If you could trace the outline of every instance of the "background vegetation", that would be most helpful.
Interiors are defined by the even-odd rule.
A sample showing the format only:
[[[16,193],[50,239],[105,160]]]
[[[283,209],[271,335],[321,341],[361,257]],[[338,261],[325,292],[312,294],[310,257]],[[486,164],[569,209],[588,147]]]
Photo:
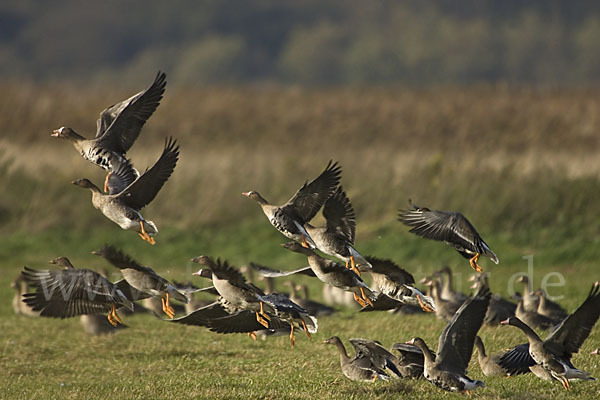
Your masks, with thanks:
[[[155,0],[126,3],[112,0],[92,3],[73,0],[41,1],[25,0],[0,4],[0,75],[37,80],[140,80],[139,71],[162,66],[180,82],[189,85],[219,82],[281,82],[319,85],[399,82],[412,85],[500,82],[561,85],[597,84],[600,77],[600,5],[593,0],[570,1],[566,0],[496,1],[492,0],[384,1],[295,0],[207,1],[181,0],[170,2]]]

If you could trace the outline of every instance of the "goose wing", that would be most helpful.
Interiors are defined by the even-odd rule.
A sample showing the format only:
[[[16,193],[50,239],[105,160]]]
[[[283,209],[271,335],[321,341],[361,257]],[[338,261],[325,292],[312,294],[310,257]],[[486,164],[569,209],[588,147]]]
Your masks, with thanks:
[[[472,297],[467,300],[458,310],[452,319],[444,329],[439,339],[436,363],[440,369],[464,375],[472,355],[475,337],[483,322],[490,300],[491,294],[488,288],[483,287]]]
[[[327,232],[335,235],[341,237],[350,244],[354,244],[356,226],[354,210],[350,201],[346,194],[340,186],[325,202],[323,209],[323,215],[327,222]]]
[[[159,105],[165,90],[166,82],[166,74],[159,71],[152,85],[145,90],[140,92],[128,99],[109,107],[102,111],[97,122],[97,128],[96,139],[104,146],[122,154],[126,153],[130,148],[138,137],[143,126]]]
[[[117,195],[126,205],[136,210],[140,210],[154,199],[164,184],[170,177],[177,163],[179,154],[179,148],[174,139],[168,138],[165,142],[165,146],[162,154],[155,164],[125,189]]]
[[[549,336],[544,342],[544,347],[559,357],[563,357],[569,360],[573,353],[577,353],[582,344],[589,336],[600,315],[600,281],[594,283],[587,298],[577,310],[566,318]]]
[[[298,190],[286,204],[281,207],[284,212],[297,218],[302,225],[312,219],[317,213],[324,203],[332,194],[339,184],[341,172],[341,168],[337,163],[329,162],[325,169],[319,176],[309,183],[307,182]]]

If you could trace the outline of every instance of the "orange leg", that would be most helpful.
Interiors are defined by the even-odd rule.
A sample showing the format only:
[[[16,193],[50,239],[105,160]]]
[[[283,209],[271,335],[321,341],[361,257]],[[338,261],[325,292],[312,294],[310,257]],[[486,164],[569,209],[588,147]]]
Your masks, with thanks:
[[[372,383],[375,383],[377,381],[378,377],[378,376],[375,372],[372,380]]]
[[[140,221],[141,232],[138,233],[142,239],[148,242],[152,245],[153,245],[156,243],[155,239],[150,236],[145,230],[143,225],[143,221]]]
[[[106,176],[104,184],[104,192],[108,193],[109,192],[109,188],[108,185],[109,179],[112,173],[113,172],[109,172]]]
[[[355,293],[353,293],[354,299],[355,301],[361,305],[361,307],[365,307],[367,305],[363,299]]]
[[[350,258],[350,262],[351,268],[356,274],[360,276],[360,273],[356,266],[354,256],[351,256]]]
[[[424,303],[420,295],[416,295],[418,301],[422,310],[425,312],[434,312],[434,310],[429,306]]]
[[[476,271],[478,272],[482,272],[483,270],[477,263],[478,260],[481,254],[477,253],[468,261],[470,262],[470,266]]]
[[[169,293],[166,293],[166,301],[162,297],[161,300],[162,304],[162,308],[166,315],[173,319],[175,315],[175,311],[169,302]]]
[[[309,332],[307,327],[304,321],[305,320],[301,320],[301,322],[303,329],[307,335],[309,339],[312,339],[310,332]]]
[[[259,313],[260,312],[256,312],[256,318],[258,322],[266,328],[269,329],[269,324],[267,320],[262,317]]]
[[[363,288],[361,286],[360,288],[361,294],[363,299],[372,307],[374,306],[372,302],[365,293]]]
[[[257,337],[255,332],[248,332],[248,336],[254,340],[255,342],[257,339]]]
[[[119,317],[116,313],[116,306],[113,304],[107,316],[108,321],[115,327],[120,323],[122,323],[121,319]]]
[[[291,347],[294,348],[295,343],[294,330],[294,326],[295,325],[291,324],[291,330],[290,337]]]

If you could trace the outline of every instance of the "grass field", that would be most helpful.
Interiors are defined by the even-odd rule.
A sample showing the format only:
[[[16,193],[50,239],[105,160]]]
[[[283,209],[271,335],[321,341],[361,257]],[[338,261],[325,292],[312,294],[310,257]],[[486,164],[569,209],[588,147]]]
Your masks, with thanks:
[[[329,159],[339,160],[344,168],[343,183],[357,211],[357,248],[363,253],[392,258],[418,278],[446,264],[454,269],[458,287],[467,292],[468,263],[448,247],[416,238],[395,220],[396,209],[406,206],[408,197],[431,208],[460,210],[466,214],[502,260],[499,266],[482,260],[483,269],[491,272],[492,291],[508,296],[511,275],[529,270],[524,256],[533,255],[534,285],[539,286],[546,275],[554,271],[564,276],[565,286],[549,287],[550,294],[566,296],[560,301],[571,312],[585,299],[593,281],[598,280],[600,185],[598,92],[590,91],[537,91],[502,88],[447,89],[420,91],[369,89],[326,90],[280,89],[168,89],[165,99],[129,155],[141,169],[159,156],[164,136],[176,136],[182,145],[181,160],[172,178],[143,215],[159,224],[158,245],[150,246],[131,232],[123,232],[91,207],[89,194],[68,182],[83,175],[99,183],[103,173],[84,161],[68,144],[49,138],[52,129],[68,124],[89,137],[93,131],[99,110],[130,93],[124,89],[89,88],[85,90],[2,84],[6,97],[0,100],[0,120],[5,128],[0,139],[0,174],[4,187],[0,206],[0,398],[328,398],[337,399],[412,398],[435,399],[461,396],[442,392],[424,380],[368,384],[353,383],[341,375],[336,349],[319,343],[334,334],[342,338],[361,337],[380,340],[386,346],[420,335],[434,348],[444,324],[430,315],[405,316],[344,310],[332,317],[319,319],[319,330],[311,341],[299,334],[293,351],[285,336],[254,342],[244,335],[218,335],[204,329],[170,324],[147,314],[126,318],[129,328],[109,337],[90,337],[81,330],[78,319],[60,320],[19,317],[12,313],[10,282],[24,266],[47,268],[47,261],[60,255],[68,255],[76,266],[99,269],[109,266],[90,252],[108,241],[171,279],[189,279],[194,266],[187,260],[201,254],[224,257],[238,266],[253,261],[283,269],[305,265],[305,259],[278,247],[285,239],[268,224],[257,205],[239,194],[254,188],[276,203],[283,203],[296,188],[322,170]],[[560,385],[531,377],[485,378],[473,362],[468,375],[485,381],[487,386],[472,396],[489,399],[599,398],[598,382],[575,382],[569,394]],[[481,334],[490,354],[525,340],[514,327],[483,328]],[[600,377],[600,358],[587,354],[600,343],[598,326],[573,360],[575,365]],[[321,283],[299,277],[319,299]]]

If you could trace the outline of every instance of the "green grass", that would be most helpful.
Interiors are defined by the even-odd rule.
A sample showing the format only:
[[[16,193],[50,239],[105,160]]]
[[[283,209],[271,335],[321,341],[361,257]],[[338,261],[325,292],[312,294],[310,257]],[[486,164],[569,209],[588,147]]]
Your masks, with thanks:
[[[170,278],[187,278],[194,269],[188,258],[202,253],[226,258],[238,265],[253,260],[284,269],[304,265],[305,259],[278,247],[284,238],[262,220],[243,224],[237,229],[194,231],[162,230],[155,247],[142,242],[133,232],[97,228],[93,232],[63,231],[34,234],[17,233],[2,237],[0,287],[6,288],[0,296],[0,397],[15,398],[241,398],[305,399],[324,398],[340,399],[415,398],[431,399],[459,397],[439,390],[424,380],[407,380],[366,384],[349,381],[341,375],[338,356],[334,348],[319,343],[331,335],[339,335],[348,347],[347,339],[354,337],[377,339],[387,346],[421,335],[434,349],[444,324],[431,315],[404,316],[385,313],[359,313],[347,309],[331,317],[319,319],[319,330],[310,341],[299,333],[295,349],[291,349],[286,336],[253,342],[245,335],[219,335],[205,329],[171,324],[149,315],[137,315],[126,318],[127,329],[110,336],[92,337],[83,332],[77,318],[66,320],[31,318],[14,315],[10,306],[12,294],[7,286],[24,264],[37,268],[47,268],[47,260],[59,255],[68,255],[77,267],[109,268],[103,260],[88,253],[106,242],[115,243],[138,259]],[[447,262],[456,272],[457,284],[467,291],[468,263],[444,244],[421,240],[407,233],[403,226],[398,224],[365,237],[357,246],[365,252],[393,258],[415,273],[417,278]],[[487,387],[476,392],[475,396],[488,399],[507,398],[594,398],[598,392],[597,382],[575,382],[569,394],[557,383],[543,382],[531,376],[510,378],[485,378],[473,361],[468,375],[486,381]],[[552,245],[534,252],[534,282],[537,286],[548,272],[559,271],[566,279],[565,287],[551,288],[554,293],[567,296],[560,302],[573,311],[585,298],[593,280],[598,278],[596,265],[584,257],[575,263],[552,263]],[[515,246],[510,237],[502,236],[488,238],[503,260],[498,266],[483,260],[484,268],[492,273],[491,280],[493,290],[506,295],[508,280],[513,273],[527,270],[526,260],[521,259],[533,249]],[[484,328],[480,332],[491,354],[525,340],[514,327]],[[600,343],[600,329],[596,327],[580,352],[574,358],[575,365],[600,376],[600,359],[587,354]],[[315,297],[320,298],[320,282],[306,277],[298,279],[309,283]],[[279,281],[276,288],[285,290]]]

